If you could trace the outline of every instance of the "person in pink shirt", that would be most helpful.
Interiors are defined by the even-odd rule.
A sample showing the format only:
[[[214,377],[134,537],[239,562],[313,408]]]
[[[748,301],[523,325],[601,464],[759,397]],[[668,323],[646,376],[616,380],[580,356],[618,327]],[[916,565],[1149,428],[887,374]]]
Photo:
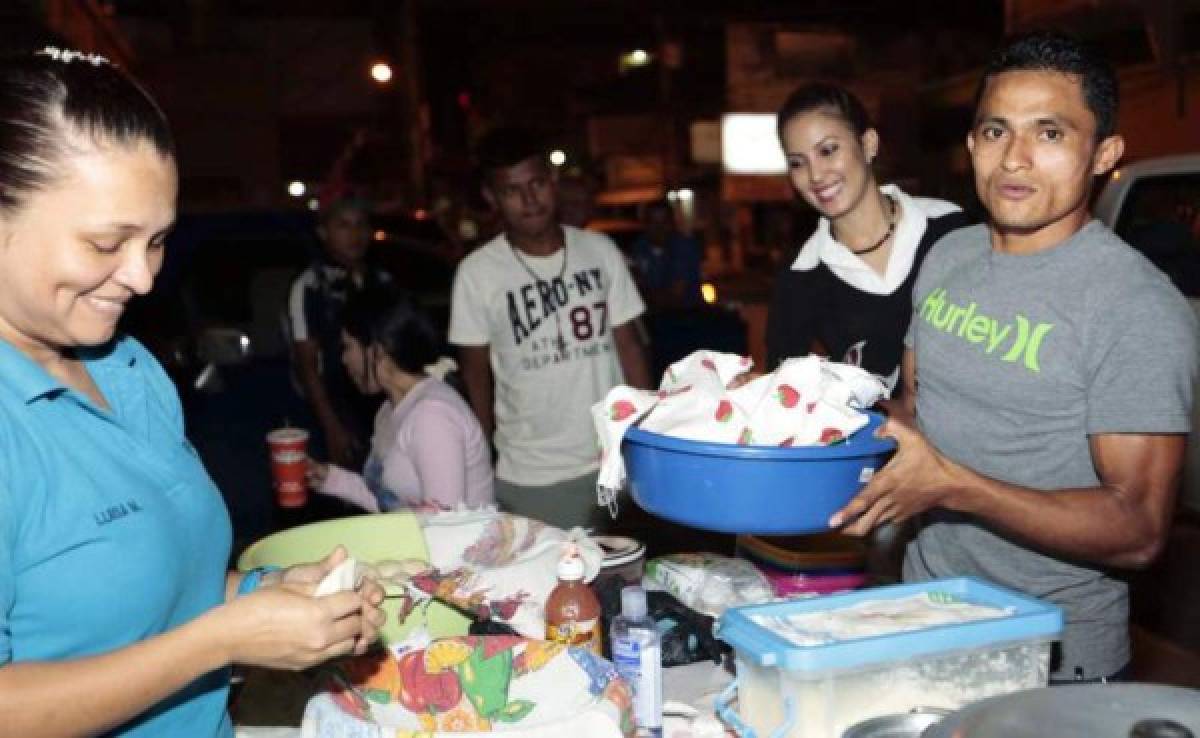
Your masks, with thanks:
[[[493,479],[489,447],[476,417],[459,392],[443,380],[448,369],[453,369],[453,361],[442,356],[442,339],[429,318],[415,302],[389,291],[372,291],[353,297],[344,310],[342,360],[356,386],[366,394],[382,393],[387,397],[376,416],[370,452],[361,474],[330,464],[310,462],[309,482],[317,492],[346,500],[371,512],[411,509],[477,508],[494,504]]]

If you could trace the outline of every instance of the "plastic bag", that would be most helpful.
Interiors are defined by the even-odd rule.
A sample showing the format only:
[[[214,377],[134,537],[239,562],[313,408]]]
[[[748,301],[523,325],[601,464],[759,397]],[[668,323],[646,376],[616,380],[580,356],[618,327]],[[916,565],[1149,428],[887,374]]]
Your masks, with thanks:
[[[655,622],[661,638],[661,658],[663,667],[679,666],[702,661],[720,662],[723,654],[731,648],[713,636],[714,618],[690,609],[666,591],[648,591],[647,596],[648,614]],[[611,579],[596,587],[596,594],[601,603],[606,624],[610,624],[613,618],[621,612],[621,590],[627,584],[619,579]],[[611,647],[607,640],[608,628],[605,628],[605,654],[611,654]]]
[[[648,590],[661,589],[669,592],[690,609],[717,618],[729,607],[762,603],[773,599],[773,591],[768,580],[753,564],[747,561],[711,553],[685,553],[658,557],[647,562],[644,584]]]

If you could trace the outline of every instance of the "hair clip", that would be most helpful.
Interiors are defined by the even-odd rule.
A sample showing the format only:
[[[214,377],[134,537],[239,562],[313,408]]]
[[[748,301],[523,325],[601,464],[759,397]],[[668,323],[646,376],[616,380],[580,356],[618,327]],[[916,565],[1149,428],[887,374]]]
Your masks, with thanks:
[[[98,54],[86,53],[68,49],[66,50],[51,46],[48,46],[34,53],[36,55],[47,56],[53,60],[64,63],[64,64],[79,61],[90,63],[94,66],[109,65],[112,63],[106,58]]]

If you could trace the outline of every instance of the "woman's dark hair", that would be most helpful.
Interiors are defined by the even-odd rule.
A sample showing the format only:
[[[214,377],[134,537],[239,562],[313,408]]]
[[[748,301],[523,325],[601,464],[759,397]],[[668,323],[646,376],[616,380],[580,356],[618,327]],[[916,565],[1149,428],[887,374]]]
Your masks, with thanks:
[[[788,122],[799,115],[813,111],[830,113],[844,120],[856,136],[860,137],[869,129],[873,127],[866,110],[861,101],[851,92],[842,86],[825,83],[810,83],[802,86],[792,92],[779,110],[777,117],[777,133],[782,141],[784,128]]]
[[[397,290],[388,288],[375,288],[354,294],[347,302],[342,314],[342,325],[345,331],[365,347],[376,343],[400,369],[412,374],[421,374],[426,366],[432,364],[444,354],[444,344],[440,334],[427,314],[413,298]]]
[[[146,91],[126,73],[102,58],[71,51],[48,50],[0,60],[0,209],[12,209],[28,194],[43,188],[55,178],[59,159],[69,145],[67,134],[73,130],[99,141],[127,144],[146,140],[164,157],[174,156],[174,144],[165,116]]]
[[[1078,77],[1085,103],[1096,120],[1095,139],[1098,143],[1114,133],[1119,103],[1119,87],[1116,74],[1109,62],[1093,48],[1071,35],[1056,30],[1041,30],[1018,36],[1012,39],[991,58],[976,90],[974,108],[977,115],[980,102],[989,80],[1002,73],[1010,71],[1048,71]]]

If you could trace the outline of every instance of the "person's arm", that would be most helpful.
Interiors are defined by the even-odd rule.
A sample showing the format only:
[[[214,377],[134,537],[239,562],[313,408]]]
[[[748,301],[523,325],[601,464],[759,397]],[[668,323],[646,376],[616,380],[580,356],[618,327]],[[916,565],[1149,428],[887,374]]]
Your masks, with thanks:
[[[200,676],[235,662],[279,669],[300,670],[353,651],[362,652],[382,623],[382,591],[377,586],[316,598],[310,597],[317,576],[322,576],[340,560],[332,556],[317,565],[298,567],[294,577],[279,586],[268,586],[230,601],[171,631],[104,654],[65,661],[19,662],[0,666],[0,733],[27,738],[94,735],[110,731],[164,700]],[[229,577],[235,589],[241,575]]]
[[[290,341],[292,364],[302,391],[324,433],[328,452],[332,461],[348,467],[352,462],[355,440],[346,430],[334,410],[320,373],[320,346],[312,331],[312,325],[317,312],[318,292],[315,272],[310,269],[297,278],[291,285],[285,313],[285,328]]]
[[[494,396],[493,379],[490,364],[490,349],[488,345],[477,346],[459,345],[459,357],[461,365],[460,373],[471,406],[481,426],[485,439],[491,440],[494,430]]]
[[[414,410],[412,417],[415,432],[412,436],[411,455],[413,465],[419,478],[422,503],[444,509],[452,509],[467,501],[466,439],[463,430],[455,421],[448,407],[437,402],[425,402]]]
[[[897,439],[897,454],[847,506],[829,521],[834,528],[848,522],[844,532],[861,536],[887,520],[902,521],[934,507],[970,514],[1036,547],[1069,558],[1115,567],[1141,568],[1149,564],[1162,549],[1183,465],[1186,437],[1176,434],[1101,434],[1088,437],[1100,484],[1093,487],[1042,491],[990,479],[941,455],[912,425],[890,418],[881,429],[881,435]]]
[[[352,465],[356,441],[346,430],[334,410],[319,371],[319,343],[311,340],[295,341],[292,346],[293,360],[297,376],[306,397],[324,433],[328,452],[332,462],[344,466]]]
[[[631,320],[613,328],[613,341],[624,376],[626,384],[639,389],[651,389],[649,370],[642,344],[636,325],[636,320]]]
[[[902,355],[900,370],[900,385],[902,392],[900,400],[904,410],[910,418],[915,416],[917,383],[915,351],[911,348],[906,348]]]
[[[619,250],[611,240],[602,236],[601,248],[605,258],[610,281],[607,299],[607,314],[612,326],[612,341],[626,384],[637,388],[651,389],[650,373],[640,329],[640,318],[645,312],[645,305],[630,272]]]
[[[347,501],[369,512],[380,512],[379,501],[367,486],[361,475],[331,464],[324,465],[318,474],[310,474],[314,488],[318,493]]]

